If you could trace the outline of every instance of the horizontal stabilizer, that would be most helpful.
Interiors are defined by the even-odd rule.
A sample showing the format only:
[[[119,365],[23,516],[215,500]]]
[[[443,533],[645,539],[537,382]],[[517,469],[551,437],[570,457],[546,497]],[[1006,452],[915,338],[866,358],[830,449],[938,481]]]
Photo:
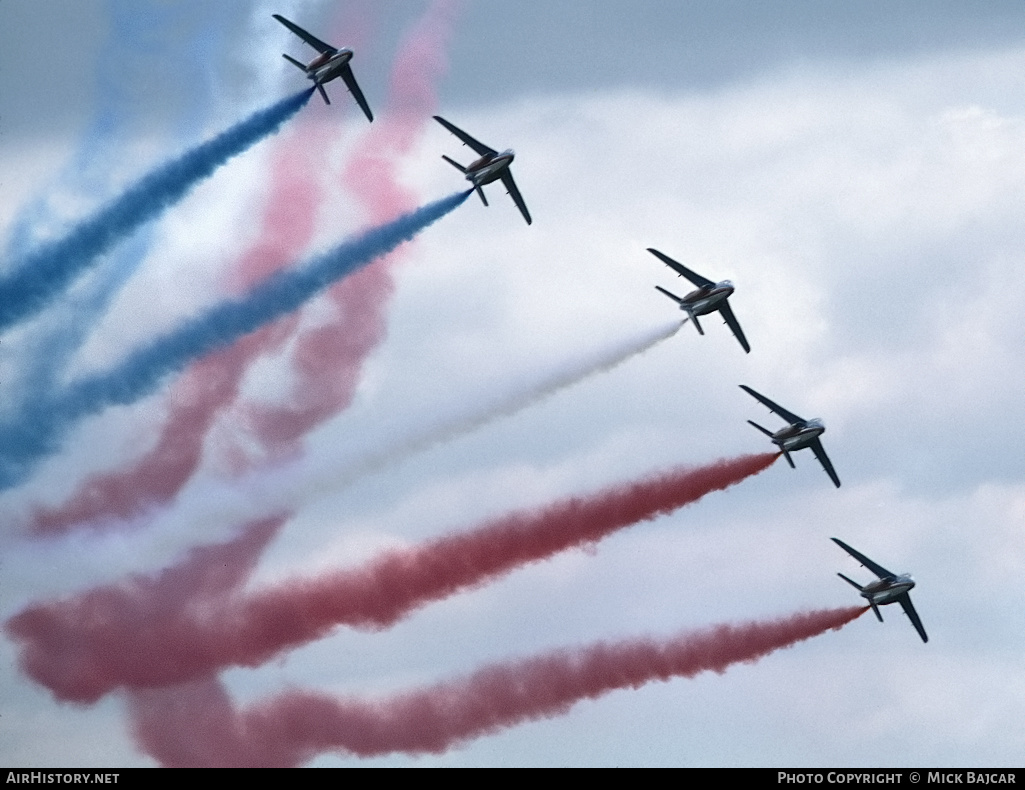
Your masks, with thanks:
[[[282,56],[284,58],[288,61],[293,64],[304,72],[308,72],[306,66],[297,60],[292,57],[288,55],[283,53]]]
[[[869,599],[869,603],[878,620],[882,623],[883,621],[880,611],[874,600]]]
[[[863,590],[863,587],[855,582],[853,580],[841,573],[836,574],[844,580],[857,589],[859,592]]]
[[[763,433],[771,438],[774,435],[769,430],[750,420],[748,420],[748,423]]]
[[[325,103],[328,105],[331,103],[324,87],[322,83],[317,83],[317,87]]]
[[[661,287],[656,285],[655,288],[662,293],[668,297],[672,299],[678,303],[682,303],[682,299],[665,289]]]
[[[476,191],[480,197],[484,205],[487,206],[489,205],[486,198],[481,186],[478,185],[474,187]]]
[[[688,311],[688,314],[700,335],[705,335],[704,331],[699,322],[696,314],[692,312]]]
[[[785,459],[792,469],[796,469],[796,467],[789,452],[785,449],[781,448],[783,455]]]
[[[465,174],[467,172],[466,168],[461,165],[455,161],[445,155],[442,155],[442,158],[447,162],[456,168],[461,172]]]

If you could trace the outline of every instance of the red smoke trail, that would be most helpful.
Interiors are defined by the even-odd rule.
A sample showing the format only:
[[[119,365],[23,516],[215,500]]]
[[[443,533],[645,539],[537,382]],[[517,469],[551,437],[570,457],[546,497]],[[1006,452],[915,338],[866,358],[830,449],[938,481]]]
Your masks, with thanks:
[[[65,502],[55,507],[36,506],[29,517],[28,533],[38,536],[55,536],[83,526],[99,528],[140,515],[145,509],[171,500],[191,478],[200,463],[208,433],[225,408],[236,400],[241,382],[256,357],[287,339],[298,320],[293,315],[194,365],[174,387],[163,427],[156,444],[127,470],[90,475]],[[351,403],[363,361],[385,335],[383,308],[393,288],[388,266],[397,258],[395,254],[345,280],[328,293],[337,311],[335,321],[302,334],[295,343],[293,363],[296,382],[290,403],[279,407],[243,406],[243,411],[264,451],[287,452],[309,430]],[[455,2],[440,0],[433,4],[401,46],[394,65],[389,105],[352,157],[343,177],[347,186],[367,205],[371,223],[380,223],[416,206],[416,197],[399,186],[396,160],[410,153],[437,103],[432,83],[445,71],[444,53]],[[233,286],[240,291],[299,257],[315,232],[316,209],[324,199],[320,176],[332,129],[324,123],[305,123],[275,148],[268,199],[259,240],[236,262]]]
[[[198,362],[173,386],[163,427],[156,444],[127,470],[92,475],[85,480],[66,502],[54,508],[35,507],[28,527],[34,535],[57,535],[83,525],[102,528],[105,519],[128,519],[141,513],[146,507],[169,501],[190,479],[200,461],[209,430],[225,405],[233,401],[254,358],[273,343],[286,337],[295,319],[291,317],[250,335],[229,348]],[[232,287],[241,291],[297,258],[307,246],[315,231],[316,207],[320,202],[319,166],[312,152],[324,145],[325,130],[318,125],[304,124],[277,146],[273,154],[268,203],[264,211],[259,239],[235,262]]]
[[[303,334],[296,340],[293,362],[294,388],[288,401],[281,406],[248,405],[246,417],[257,439],[270,448],[286,449],[308,431],[350,404],[365,361],[386,335],[385,310],[393,290],[392,268],[410,248],[406,246],[346,279],[327,292],[336,312],[333,322]],[[437,107],[436,84],[447,68],[445,54],[457,3],[452,0],[436,0],[404,39],[392,69],[387,107],[372,129],[368,130],[348,161],[342,178],[347,191],[358,196],[368,210],[368,220],[375,225],[417,207],[417,195],[401,186],[399,165],[414,149]]]
[[[244,528],[237,537],[226,543],[195,548],[177,565],[166,569],[153,577],[135,576],[120,584],[95,589],[75,598],[75,612],[85,630],[102,629],[111,625],[111,618],[116,618],[118,631],[126,641],[114,650],[129,648],[132,642],[156,626],[166,633],[170,625],[184,617],[187,612],[201,610],[237,591],[250,577],[264,549],[286,520],[282,515],[253,522]],[[30,651],[46,650],[49,667],[56,673],[84,673],[97,676],[104,675],[103,657],[82,649],[85,645],[59,644],[63,638],[62,625],[58,620],[35,617],[32,607],[16,629],[24,628],[33,634],[34,643]]]
[[[766,469],[779,455],[762,454],[721,461],[704,467],[675,470],[643,480],[492,520],[473,530],[447,535],[416,547],[388,552],[359,568],[281,584],[259,592],[211,601],[197,599],[171,610],[161,601],[166,587],[158,581],[100,588],[66,600],[32,605],[8,621],[4,630],[23,645],[20,663],[24,671],[65,701],[91,702],[118,687],[151,688],[203,677],[225,666],[257,666],[284,650],[324,636],[339,624],[365,628],[385,628],[419,607],[492,580],[516,568],[572,547],[594,542],[634,523],[661,516]]]
[[[664,640],[647,639],[598,643],[587,647],[557,651],[523,660],[485,666],[465,678],[382,699],[337,698],[294,690],[240,712],[235,709],[222,685],[209,678],[189,685],[130,694],[135,736],[141,747],[165,766],[297,766],[325,751],[344,751],[364,758],[393,752],[441,753],[466,741],[524,722],[563,714],[578,701],[600,697],[612,691],[712,671],[723,674],[732,664],[757,661],[772,652],[843,626],[860,616],[867,608],[853,607],[799,613],[775,620],[716,626]]]

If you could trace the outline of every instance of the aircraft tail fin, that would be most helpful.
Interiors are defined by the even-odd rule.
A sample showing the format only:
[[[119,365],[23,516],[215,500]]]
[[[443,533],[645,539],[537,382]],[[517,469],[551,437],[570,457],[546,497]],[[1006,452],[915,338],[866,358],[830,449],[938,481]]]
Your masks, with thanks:
[[[785,449],[781,448],[783,455],[788,463],[792,469],[796,469],[796,467],[789,452]]]
[[[486,198],[482,188],[480,185],[476,185],[475,188],[476,191],[480,197],[484,205],[487,206],[489,205]]]
[[[869,603],[879,622],[884,622],[882,617],[879,609],[877,605],[873,600],[869,599]]]
[[[317,88],[321,95],[324,101],[328,105],[332,104],[331,103],[324,87],[322,83],[317,83]]]
[[[692,322],[701,336],[705,334],[699,322],[696,314],[692,312],[688,311],[688,314]]]
[[[305,72],[307,71],[306,66],[297,60],[286,54],[282,54],[282,57],[294,65],[298,68]]]
[[[465,174],[467,172],[466,168],[450,158],[442,154],[442,158],[447,162]]]

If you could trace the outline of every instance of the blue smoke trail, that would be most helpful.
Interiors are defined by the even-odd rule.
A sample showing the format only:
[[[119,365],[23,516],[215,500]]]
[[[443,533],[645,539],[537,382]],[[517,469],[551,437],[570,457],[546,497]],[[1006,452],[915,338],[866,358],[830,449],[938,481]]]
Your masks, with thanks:
[[[104,57],[99,60],[97,82],[98,99],[94,118],[59,180],[55,189],[99,196],[109,192],[112,166],[123,147],[140,102],[126,84],[126,75],[139,74],[154,82],[153,69],[161,68],[162,80],[172,75],[189,88],[180,92],[187,105],[172,134],[177,139],[194,136],[207,112],[214,91],[212,63],[221,50],[230,19],[223,4],[183,3],[170,8],[141,6],[134,0],[110,0],[112,29]],[[25,379],[13,388],[6,386],[14,413],[54,388],[58,375],[63,372],[102,314],[146,258],[153,238],[152,227],[135,235],[104,260],[90,281],[29,337],[23,338],[13,353],[17,360],[12,368]],[[38,244],[34,240],[42,225],[53,222],[44,196],[23,211],[8,242],[8,259],[21,257]],[[165,32],[179,29],[188,22],[199,29],[184,41]]]
[[[108,0],[110,29],[102,54],[96,61],[96,97],[92,118],[73,154],[56,179],[18,213],[9,230],[3,259],[15,260],[31,252],[47,228],[55,228],[60,221],[50,202],[54,192],[69,192],[85,196],[101,195],[109,191],[113,164],[131,135],[129,131],[141,118],[140,111],[145,105],[131,88],[144,79],[146,88],[173,79],[190,89],[180,92],[188,103],[176,137],[191,136],[198,129],[213,90],[210,74],[213,60],[223,47],[224,34],[230,23],[225,5],[183,1],[171,7],[160,7],[131,0]],[[167,32],[180,30],[189,23],[200,30],[185,41]]]
[[[0,280],[0,331],[44,308],[50,299],[64,289],[100,255],[121,239],[183,197],[196,183],[210,175],[220,166],[275,131],[306,104],[312,94],[311,88],[254,114],[244,121],[145,176],[125,193],[59,241],[49,244],[18,262],[13,273]]]
[[[18,419],[0,427],[0,490],[21,482],[40,458],[58,449],[61,437],[79,420],[109,406],[130,404],[154,391],[164,377],[180,370],[191,361],[226,345],[292,311],[340,279],[388,253],[461,205],[473,191],[468,190],[431,203],[347,242],[301,266],[272,275],[243,296],[221,302],[137,350],[111,370],[86,377],[70,385],[64,392],[29,404]]]

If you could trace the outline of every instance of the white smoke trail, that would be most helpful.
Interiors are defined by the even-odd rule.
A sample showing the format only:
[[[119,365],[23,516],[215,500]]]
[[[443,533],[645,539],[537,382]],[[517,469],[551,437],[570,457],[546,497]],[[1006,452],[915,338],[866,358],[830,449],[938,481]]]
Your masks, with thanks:
[[[683,323],[673,322],[560,364],[525,387],[519,378],[515,389],[478,408],[446,420],[348,462],[314,470],[306,460],[258,470],[233,480],[207,480],[190,485],[169,508],[161,507],[135,520],[104,523],[100,532],[80,530],[56,541],[33,541],[7,547],[10,568],[28,585],[21,588],[29,598],[75,591],[83,583],[95,584],[121,577],[126,573],[154,570],[196,544],[227,539],[243,522],[277,513],[285,513],[347,488],[360,480],[446,442],[457,439],[498,420],[509,417],[595,375],[608,372],[675,335]],[[63,574],[39,574],[40,566],[68,568]],[[9,604],[0,608],[12,612]]]
[[[470,433],[500,419],[512,416],[594,375],[610,371],[632,358],[647,351],[676,334],[683,323],[673,322],[672,324],[627,340],[613,347],[600,350],[585,358],[568,362],[545,377],[526,388],[495,399],[483,407],[450,419],[394,444],[355,460],[340,471],[336,469],[329,480],[318,481],[325,487],[311,485],[306,492],[310,496],[347,487],[362,478],[403,461],[412,456]]]

